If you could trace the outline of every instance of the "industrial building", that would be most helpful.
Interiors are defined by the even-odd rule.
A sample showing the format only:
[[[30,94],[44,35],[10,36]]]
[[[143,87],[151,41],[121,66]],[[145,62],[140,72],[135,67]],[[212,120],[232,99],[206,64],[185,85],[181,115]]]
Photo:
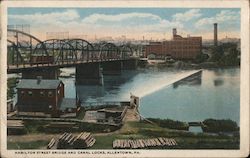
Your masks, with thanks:
[[[177,34],[177,31],[175,27],[173,30],[173,39],[168,41],[158,42],[151,42],[147,45],[146,46],[146,57],[151,58],[164,58],[169,56],[174,59],[194,59],[197,55],[201,53],[202,47],[202,37],[190,37],[192,36],[185,37],[185,38]]]
[[[53,117],[57,117],[67,112],[71,112],[75,111],[76,107],[75,108],[76,103],[75,99],[64,98],[64,85],[62,81],[58,80],[47,80],[39,77],[36,79],[23,79],[18,83],[17,88],[17,102],[16,106],[19,114],[26,115],[34,114],[36,116],[46,116],[48,115]],[[72,109],[67,108],[67,107],[71,107]]]

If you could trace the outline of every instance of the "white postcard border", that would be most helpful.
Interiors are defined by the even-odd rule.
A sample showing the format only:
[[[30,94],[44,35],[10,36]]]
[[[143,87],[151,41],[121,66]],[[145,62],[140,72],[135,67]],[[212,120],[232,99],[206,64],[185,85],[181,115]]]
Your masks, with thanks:
[[[240,104],[240,150],[84,150],[85,151],[95,152],[100,151],[110,152],[119,151],[123,152],[126,151],[138,151],[139,154],[68,154],[67,157],[167,157],[239,157],[246,156],[249,152],[249,2],[245,0],[191,0],[187,1],[183,0],[175,0],[177,1],[170,0],[166,1],[160,0],[153,1],[149,0],[125,1],[118,0],[112,1],[101,0],[99,1],[1,1],[1,49],[0,60],[1,64],[0,91],[1,99],[0,97],[1,111],[1,152],[2,156],[15,157],[65,157],[66,155],[62,154],[38,154],[41,150],[19,150],[24,152],[34,152],[37,154],[15,154],[18,150],[6,150],[7,137],[6,120],[7,116],[6,103],[7,77],[6,70],[7,64],[6,54],[2,52],[7,52],[7,8],[10,7],[68,7],[66,8],[75,7],[147,7],[151,7],[186,8],[241,8],[241,63]],[[74,151],[78,152],[80,150],[65,150],[68,151]],[[54,150],[48,150],[52,152]]]

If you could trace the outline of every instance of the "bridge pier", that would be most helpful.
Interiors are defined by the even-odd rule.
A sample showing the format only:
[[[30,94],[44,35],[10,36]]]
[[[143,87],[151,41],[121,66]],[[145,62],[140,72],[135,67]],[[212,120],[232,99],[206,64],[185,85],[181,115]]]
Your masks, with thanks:
[[[110,62],[106,62],[102,63],[103,73],[105,75],[120,75],[122,72],[122,62],[120,61],[108,61]]]
[[[44,79],[58,79],[59,73],[59,72],[58,68],[41,68],[39,69],[35,69],[23,70],[22,73],[22,78],[25,79],[35,79],[38,77],[36,76],[40,76]]]
[[[129,60],[124,60],[122,61],[123,69],[126,70],[133,70],[137,69],[138,61],[138,59],[127,59]]]
[[[102,72],[100,67],[100,63],[88,63],[84,64],[81,64],[76,66],[76,84],[83,85],[103,85],[103,77]]]

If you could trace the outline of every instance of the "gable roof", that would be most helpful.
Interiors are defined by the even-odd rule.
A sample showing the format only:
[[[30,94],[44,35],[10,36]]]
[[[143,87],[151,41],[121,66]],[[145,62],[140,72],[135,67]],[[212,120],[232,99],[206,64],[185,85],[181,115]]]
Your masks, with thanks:
[[[41,79],[42,80],[34,79],[21,79],[16,88],[19,89],[57,89],[57,87],[58,87],[60,83],[63,83],[59,80],[55,80]]]

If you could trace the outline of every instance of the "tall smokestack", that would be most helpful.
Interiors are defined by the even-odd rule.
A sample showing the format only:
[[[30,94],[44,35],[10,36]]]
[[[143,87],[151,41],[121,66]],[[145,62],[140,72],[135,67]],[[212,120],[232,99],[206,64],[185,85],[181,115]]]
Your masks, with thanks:
[[[177,29],[175,28],[173,28],[173,36],[177,35]]]
[[[217,34],[217,23],[214,23],[214,46],[217,46],[218,45]]]

